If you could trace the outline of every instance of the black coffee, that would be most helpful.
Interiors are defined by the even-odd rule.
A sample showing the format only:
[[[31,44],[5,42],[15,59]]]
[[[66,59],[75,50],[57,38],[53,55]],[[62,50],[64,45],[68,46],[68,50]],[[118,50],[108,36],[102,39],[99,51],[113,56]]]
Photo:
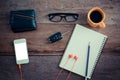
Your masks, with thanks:
[[[90,19],[95,23],[97,23],[101,21],[102,20],[102,16],[100,12],[98,11],[93,11],[90,15]]]

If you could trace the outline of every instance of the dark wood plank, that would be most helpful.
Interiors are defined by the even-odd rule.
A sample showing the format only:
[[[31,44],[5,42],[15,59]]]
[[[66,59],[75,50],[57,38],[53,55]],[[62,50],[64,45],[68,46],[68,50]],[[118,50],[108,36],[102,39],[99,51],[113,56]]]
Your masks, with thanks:
[[[48,24],[38,24],[38,29],[36,31],[32,31],[20,33],[14,33],[9,29],[11,28],[6,28],[9,26],[2,26],[1,29],[2,31],[0,33],[1,34],[0,41],[0,52],[1,52],[0,54],[3,55],[9,53],[8,55],[12,55],[14,54],[10,54],[14,52],[13,44],[13,40],[19,38],[25,38],[27,39],[28,49],[30,53],[30,55],[40,55],[44,53],[45,52],[50,55],[50,54],[53,55],[54,53],[55,52],[59,52],[55,55],[59,55],[62,54],[65,49],[66,46],[72,33],[72,29],[73,30],[75,25],[71,25],[51,24],[52,25]],[[105,29],[93,29],[108,36],[108,40],[105,47],[104,51],[110,52],[115,51],[120,52],[120,35],[119,37],[120,32],[119,25],[107,25],[109,26]],[[51,44],[48,41],[48,37],[53,34],[57,32],[59,31],[63,33],[67,32],[65,31],[71,31],[65,35],[64,35],[63,39],[55,43]],[[86,25],[84,25],[88,27],[90,26]],[[4,52],[4,54],[1,53]]]
[[[3,35],[0,38],[1,41],[0,42],[1,47],[0,45],[1,50],[0,51],[3,52],[12,52],[14,51],[13,46],[13,40],[19,38],[26,38],[27,40],[28,46],[28,50],[31,52],[46,52],[63,51],[63,50],[65,47],[69,37],[72,31],[73,26],[66,25],[62,26],[64,25],[53,25],[45,24],[47,25],[41,24],[39,24],[38,27],[39,28],[35,31],[26,32],[22,33],[14,33],[10,30],[6,29],[7,26],[4,26],[2,30],[4,32],[0,32]],[[56,43],[52,44],[49,43],[48,38],[51,35],[59,31],[60,31],[61,33],[65,33],[67,31],[71,31],[67,34],[66,35],[62,40]],[[6,41],[7,43],[7,44],[5,43]],[[4,33],[5,32],[7,33]]]
[[[60,12],[75,12],[81,15],[80,16],[80,17],[77,23],[84,24],[86,24],[86,16],[88,11],[93,7],[97,6],[102,8],[105,12],[107,17],[106,16],[106,21],[104,21],[108,24],[119,23],[118,21],[120,20],[119,16],[120,10],[119,11],[120,6],[118,5],[120,5],[120,1],[118,0],[105,0],[107,1],[102,0],[98,1],[90,0],[89,1],[87,0],[81,1],[83,0],[68,0],[70,1],[64,0],[56,0],[58,1],[50,0],[51,1],[47,0],[48,1],[44,0],[25,0],[27,1],[22,0],[16,1],[18,0],[13,0],[7,1],[1,0],[0,7],[0,19],[2,19],[2,21],[0,21],[0,24],[8,23],[9,12],[12,10],[30,9],[34,9],[36,13],[37,23],[52,23],[48,20],[47,16],[49,13]],[[62,23],[64,23],[63,21]]]
[[[60,69],[58,66],[62,56],[30,56],[30,63],[22,66],[23,75],[23,79],[26,80],[55,80],[55,78],[57,74]],[[101,55],[101,56],[95,70],[94,69],[94,73],[92,77],[92,80],[119,80],[120,76],[120,54],[119,56],[113,55]],[[15,62],[15,56],[0,56],[0,80],[19,80],[19,72],[17,66]],[[83,80],[85,79],[81,76],[74,74],[72,74],[69,80]],[[59,80],[65,80],[66,77],[68,73],[68,71],[63,71],[62,75],[60,76]],[[82,68],[80,66],[80,68],[78,70]]]

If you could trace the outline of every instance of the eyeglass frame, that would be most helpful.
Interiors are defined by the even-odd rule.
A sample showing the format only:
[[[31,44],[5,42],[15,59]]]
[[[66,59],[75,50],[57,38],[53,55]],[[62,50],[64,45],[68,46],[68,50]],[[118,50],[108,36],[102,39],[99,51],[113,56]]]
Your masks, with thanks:
[[[61,22],[63,18],[66,22],[73,22],[78,20],[79,14],[75,13],[50,13],[49,15],[48,13],[49,20],[52,22]],[[72,16],[75,20],[73,21],[69,21],[65,18],[68,16]],[[54,21],[52,20],[55,16],[59,16],[61,19],[58,21]]]

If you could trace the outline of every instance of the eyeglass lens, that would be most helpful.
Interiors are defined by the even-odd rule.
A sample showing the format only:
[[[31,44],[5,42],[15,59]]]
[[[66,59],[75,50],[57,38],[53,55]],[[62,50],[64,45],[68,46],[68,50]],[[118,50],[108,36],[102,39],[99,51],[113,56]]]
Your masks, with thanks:
[[[54,16],[50,15],[53,17],[50,17],[50,20],[54,22],[60,22],[62,18],[59,16]]]
[[[65,18],[67,19],[65,20],[69,22],[76,21],[78,17],[74,15],[75,16],[66,16]]]

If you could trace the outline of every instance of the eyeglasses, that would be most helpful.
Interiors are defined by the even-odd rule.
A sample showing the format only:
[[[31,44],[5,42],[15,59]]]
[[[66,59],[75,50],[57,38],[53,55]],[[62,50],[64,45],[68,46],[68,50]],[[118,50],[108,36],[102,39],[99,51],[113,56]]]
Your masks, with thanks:
[[[63,19],[67,22],[73,22],[79,19],[78,18],[79,15],[75,13],[50,13],[52,14],[48,14],[49,20],[53,22],[59,22]]]

